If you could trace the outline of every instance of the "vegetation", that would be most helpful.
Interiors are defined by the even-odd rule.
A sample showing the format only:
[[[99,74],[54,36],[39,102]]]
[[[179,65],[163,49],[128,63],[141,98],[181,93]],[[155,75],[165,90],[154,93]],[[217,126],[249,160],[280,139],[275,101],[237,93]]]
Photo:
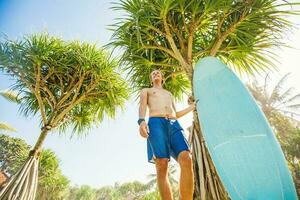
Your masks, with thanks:
[[[15,138],[2,134],[0,136],[0,171],[5,173],[6,175],[11,176],[17,172],[23,164],[27,157],[30,149],[30,147],[24,140],[17,138]]]
[[[285,84],[289,74],[284,75],[277,83],[273,89],[269,93],[270,82],[270,78],[269,74],[267,74],[262,85],[261,86],[255,78],[253,82],[248,84],[248,88],[259,105],[270,123],[279,141],[292,174],[298,195],[300,198],[300,124],[299,120],[300,114],[300,94],[293,94],[294,88],[290,87],[286,89]]]
[[[85,133],[93,126],[99,124],[103,119],[104,115],[110,117],[114,117],[118,107],[123,108],[124,103],[128,96],[128,89],[126,83],[116,71],[118,64],[116,60],[110,58],[107,52],[93,45],[76,41],[66,42],[56,37],[52,37],[46,34],[26,36],[21,41],[15,41],[5,40],[0,43],[0,70],[5,72],[15,80],[12,90],[17,92],[20,102],[21,112],[26,116],[35,115],[39,113],[41,129],[40,136],[32,150],[25,164],[17,173],[9,183],[0,193],[0,198],[7,198],[10,194],[14,194],[16,198],[23,194],[25,199],[33,200],[35,197],[37,178],[38,161],[42,144],[49,132],[56,129],[63,133],[66,128],[72,128],[74,134],[81,135]]]
[[[39,175],[36,199],[41,200],[117,200],[125,200],[129,199],[144,200],[151,200],[160,199],[159,193],[156,186],[156,174],[148,174],[149,183],[142,183],[138,181],[129,182],[121,184],[116,182],[114,186],[106,186],[96,189],[87,185],[77,186],[70,186],[69,181],[61,172],[59,165],[59,161],[54,153],[50,150],[43,150],[40,156],[39,169]],[[4,172],[10,176],[16,172],[20,168],[21,168],[31,148],[24,140],[12,137],[2,134],[0,137],[0,171]],[[176,169],[175,163],[171,162],[169,177],[170,178],[174,196],[176,199],[178,196],[177,181],[175,177]]]
[[[57,200],[62,199],[67,194],[69,186],[69,181],[61,172],[59,165],[59,161],[55,153],[48,149],[41,152],[39,167],[39,171],[37,199],[40,200]],[[23,139],[16,138],[1,134],[0,137],[0,171],[3,172],[10,177],[18,171],[22,166],[27,158],[31,148]]]

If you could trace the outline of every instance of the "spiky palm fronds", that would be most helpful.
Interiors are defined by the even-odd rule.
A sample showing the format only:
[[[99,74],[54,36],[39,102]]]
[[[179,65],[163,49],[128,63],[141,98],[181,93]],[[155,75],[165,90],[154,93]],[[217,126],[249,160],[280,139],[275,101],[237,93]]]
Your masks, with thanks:
[[[20,100],[19,100],[17,95],[16,92],[15,92],[11,90],[8,90],[4,91],[0,91],[0,96],[1,96],[7,100],[11,102],[18,103],[20,103]]]
[[[5,90],[7,91],[0,91],[0,96],[1,96],[7,100],[11,102],[18,103],[19,103],[19,100],[16,93],[15,92],[10,90]],[[17,130],[10,125],[6,123],[2,122],[0,124],[0,130],[5,131],[16,132]]]
[[[248,84],[248,87],[251,92],[264,112],[268,117],[279,112],[286,116],[290,118],[298,118],[299,120],[300,114],[300,94],[293,94],[294,90],[294,87],[285,87],[285,84],[290,74],[291,73],[287,73],[279,80],[271,91],[268,91],[268,87],[270,84],[270,78],[269,74],[266,74],[263,85],[259,85],[258,81],[255,78],[252,83]]]
[[[138,90],[149,85],[149,72],[155,68],[160,68],[165,74],[167,78],[165,87],[173,93],[178,99],[185,92],[190,90],[190,84],[192,79],[193,63],[205,56],[211,55],[218,57],[232,66],[238,71],[250,73],[261,70],[265,70],[272,66],[276,56],[269,48],[284,45],[282,42],[283,34],[293,25],[287,20],[286,16],[299,13],[299,11],[285,9],[298,4],[274,0],[243,1],[223,0],[210,1],[206,0],[181,0],[177,1],[169,0],[122,0],[114,5],[113,9],[125,12],[125,16],[119,19],[112,27],[114,31],[111,44],[115,47],[119,47],[124,51],[122,59],[129,73],[132,86]]]
[[[114,117],[117,108],[123,108],[125,101],[128,97],[128,88],[126,83],[117,72],[118,62],[110,57],[106,51],[93,45],[76,41],[72,41],[66,42],[61,39],[56,37],[52,37],[47,34],[38,34],[24,37],[21,41],[14,41],[6,40],[0,43],[0,70],[5,72],[16,81],[11,89],[18,92],[21,107],[20,109],[26,116],[40,114],[41,133],[25,164],[0,193],[0,199],[24,198],[30,200],[35,198],[37,176],[38,162],[42,144],[50,130],[57,129],[62,132],[68,127],[73,128],[73,134],[81,135],[87,131],[95,124],[101,123],[105,114],[109,117]]]
[[[9,124],[1,122],[0,125],[0,130],[3,131],[16,132],[16,129],[9,125]]]
[[[171,161],[170,160],[168,167],[168,177],[171,184],[172,185],[174,186],[179,183],[178,182],[176,178],[175,177],[175,176],[177,172],[177,168],[175,164]],[[148,187],[152,187],[156,184],[157,180],[157,176],[155,172],[154,174],[150,174],[147,176],[148,180],[147,186],[148,185],[150,186]]]
[[[73,127],[74,132],[81,133],[85,128],[89,129],[93,123],[100,122],[105,114],[113,118],[117,107],[121,107],[128,96],[126,84],[115,71],[118,65],[117,61],[110,58],[107,52],[92,45],[85,43],[81,43],[77,41],[65,42],[59,38],[51,37],[48,34],[27,36],[21,41],[6,41],[1,43],[0,50],[0,68],[15,78],[16,82],[13,87],[13,90],[19,92],[20,109],[26,116],[40,113],[41,120],[41,124],[45,125],[51,123],[53,127],[61,128],[64,130],[67,124]]]

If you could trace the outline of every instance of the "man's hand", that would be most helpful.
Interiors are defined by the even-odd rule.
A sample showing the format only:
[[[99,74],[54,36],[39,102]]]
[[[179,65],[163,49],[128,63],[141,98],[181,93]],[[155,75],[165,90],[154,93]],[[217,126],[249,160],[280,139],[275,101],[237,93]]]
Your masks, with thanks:
[[[145,138],[148,138],[149,135],[148,134],[147,125],[145,121],[143,121],[140,125],[139,127],[140,135]]]
[[[196,108],[196,102],[193,102],[191,105],[191,106],[193,109],[194,111]]]
[[[197,106],[197,101],[198,103],[199,99],[195,101],[192,103],[192,105],[194,110],[195,110]]]
[[[188,98],[188,104],[190,105],[195,102],[195,101],[194,97],[190,95]]]
[[[195,100],[193,96],[189,96],[188,100],[188,104],[193,108],[194,111],[196,109],[197,103],[199,100],[198,98],[195,102]]]

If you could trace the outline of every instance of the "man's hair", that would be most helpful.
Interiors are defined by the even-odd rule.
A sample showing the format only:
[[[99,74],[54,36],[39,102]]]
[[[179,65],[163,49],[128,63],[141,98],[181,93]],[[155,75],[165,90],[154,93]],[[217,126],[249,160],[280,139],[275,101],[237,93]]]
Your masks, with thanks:
[[[160,69],[155,69],[151,71],[149,75],[150,85],[153,85],[152,79],[151,75],[153,71],[159,71],[162,77],[162,83],[161,84],[163,85],[165,81],[164,79],[164,75]]]

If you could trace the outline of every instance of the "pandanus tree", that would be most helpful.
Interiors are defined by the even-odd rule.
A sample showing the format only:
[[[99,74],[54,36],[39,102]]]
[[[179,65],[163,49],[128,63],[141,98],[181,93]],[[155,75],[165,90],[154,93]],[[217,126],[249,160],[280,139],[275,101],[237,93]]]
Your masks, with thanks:
[[[0,199],[23,199],[30,200],[35,198],[38,176],[38,163],[42,145],[49,132],[55,130],[62,132],[68,128],[74,134],[86,134],[88,130],[102,121],[105,115],[114,118],[117,108],[123,108],[124,103],[128,96],[128,90],[126,82],[123,80],[117,71],[118,62],[110,57],[108,53],[102,49],[90,44],[73,41],[66,42],[61,39],[56,37],[52,37],[47,34],[26,36],[22,39],[18,41],[11,41],[6,39],[0,43],[0,69],[16,81],[11,90],[17,91],[20,102],[20,111],[27,116],[39,114],[39,124],[41,128],[40,136],[30,153],[25,163],[17,173],[13,176],[5,187],[0,193]]]
[[[114,5],[113,9],[124,13],[124,17],[118,19],[112,28],[114,32],[111,43],[115,48],[120,47],[123,54],[122,59],[124,67],[128,72],[131,85],[137,91],[150,85],[149,74],[152,69],[159,68],[165,74],[165,82],[164,87],[173,93],[177,100],[181,100],[184,93],[190,94],[193,99],[193,73],[194,63],[206,56],[216,56],[236,71],[251,74],[256,71],[266,70],[274,66],[274,53],[269,48],[282,45],[283,33],[293,25],[287,20],[287,16],[298,13],[290,8],[293,4],[286,1],[268,0],[141,0],[122,0]],[[195,195],[203,200],[208,199],[226,199],[228,196],[222,185],[206,147],[197,116],[197,112],[194,112],[194,119],[191,133],[192,139],[193,158],[195,177]]]

